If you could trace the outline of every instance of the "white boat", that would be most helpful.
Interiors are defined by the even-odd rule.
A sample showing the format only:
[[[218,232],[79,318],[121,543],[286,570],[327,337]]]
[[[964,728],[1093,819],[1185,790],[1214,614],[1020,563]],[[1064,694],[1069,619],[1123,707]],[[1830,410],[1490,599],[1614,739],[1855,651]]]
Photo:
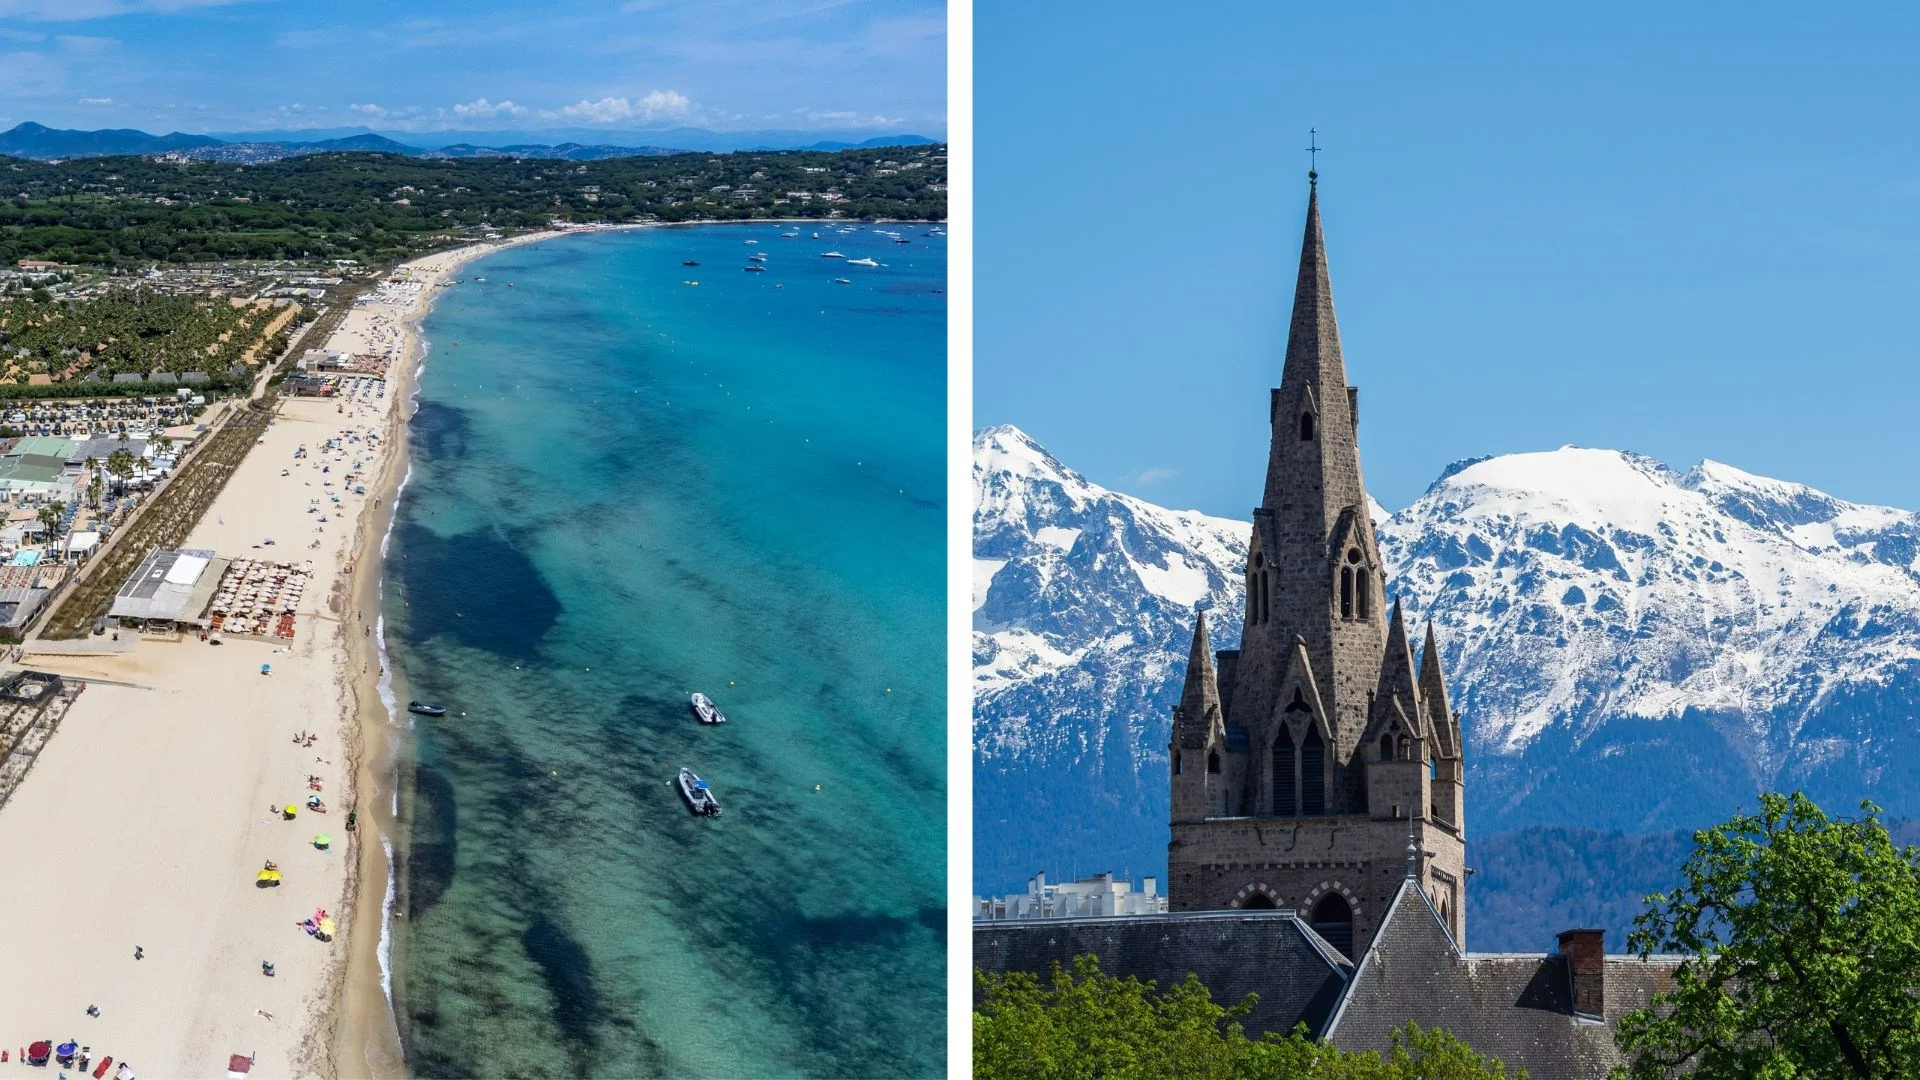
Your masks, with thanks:
[[[791,231],[783,232],[779,234],[782,238],[796,238],[800,235],[798,231]]]
[[[834,278],[834,283],[843,284],[850,284],[852,279],[843,278]]]
[[[765,253],[755,253],[749,256],[750,261],[761,262],[767,261],[768,257]]]
[[[726,717],[708,697],[702,693],[697,692],[691,695],[691,707],[701,722],[707,724],[719,724],[726,722]]]
[[[745,244],[750,245],[757,245],[758,241],[754,239],[749,239],[744,241]]]
[[[821,257],[826,258],[845,258],[844,254],[837,251],[830,251],[822,254]]]
[[[876,267],[880,265],[874,260],[870,258],[864,258],[860,259],[854,259],[848,260],[847,265],[854,266],[859,266]]]
[[[684,767],[678,772],[677,785],[690,810],[696,815],[716,817],[721,815],[721,807],[706,783],[688,768]]]

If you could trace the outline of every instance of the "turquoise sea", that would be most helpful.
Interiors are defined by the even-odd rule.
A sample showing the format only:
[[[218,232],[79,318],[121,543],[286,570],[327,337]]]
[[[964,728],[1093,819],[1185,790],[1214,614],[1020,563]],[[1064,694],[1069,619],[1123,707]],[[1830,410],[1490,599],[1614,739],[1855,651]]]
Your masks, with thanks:
[[[935,1076],[945,1071],[944,615],[945,237],[898,224],[904,245],[874,231],[758,223],[574,235],[505,250],[469,264],[426,320],[430,349],[409,434],[413,463],[391,539],[383,608],[387,650],[408,694],[448,705],[446,718],[417,718],[401,770],[398,909],[392,945],[395,1010],[409,1067],[419,1076]],[[720,819],[693,818],[670,783],[682,764],[704,775],[725,805]],[[695,689],[714,697],[731,722],[705,728],[687,708]],[[819,256],[830,249],[883,264],[871,269]],[[743,271],[755,251],[767,254],[764,274]]]

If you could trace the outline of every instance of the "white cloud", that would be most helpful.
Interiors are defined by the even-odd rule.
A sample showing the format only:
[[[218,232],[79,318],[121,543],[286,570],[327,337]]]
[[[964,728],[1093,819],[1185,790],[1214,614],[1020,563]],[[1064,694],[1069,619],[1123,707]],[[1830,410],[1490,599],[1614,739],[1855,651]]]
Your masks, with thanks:
[[[884,116],[879,114],[864,115],[853,111],[816,111],[794,110],[799,113],[803,113],[807,120],[814,124],[858,128],[889,128],[898,127],[906,123],[905,118]]]
[[[606,123],[636,119],[646,121],[691,119],[695,113],[693,102],[682,93],[672,90],[655,90],[636,100],[630,100],[624,97],[606,97],[596,101],[583,100],[560,110],[559,115],[595,123]]]
[[[376,118],[386,116],[388,111],[382,106],[375,104],[351,103],[348,108],[352,111]]]
[[[117,103],[110,97],[81,97],[77,103],[90,106],[110,106]]]
[[[527,115],[532,111],[509,100],[503,100],[497,103],[491,102],[484,97],[472,102],[452,106],[451,111],[455,117],[464,120],[491,118],[506,116],[518,117]]]
[[[1143,470],[1129,478],[1132,485],[1144,486],[1171,479],[1177,475],[1177,470],[1165,467],[1152,467]]]

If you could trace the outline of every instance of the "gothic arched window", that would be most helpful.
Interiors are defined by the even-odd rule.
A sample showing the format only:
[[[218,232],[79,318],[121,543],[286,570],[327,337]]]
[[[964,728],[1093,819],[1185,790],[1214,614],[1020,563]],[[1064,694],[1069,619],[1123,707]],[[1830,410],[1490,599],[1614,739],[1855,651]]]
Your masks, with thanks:
[[[1243,910],[1259,910],[1273,909],[1278,908],[1272,897],[1263,892],[1256,892],[1246,898],[1240,905]]]
[[[1210,752],[1208,758],[1208,773],[1217,775],[1220,771],[1220,760],[1217,752]]]
[[[1176,750],[1173,755],[1172,765],[1174,774],[1178,775],[1182,774],[1182,755]]]
[[[1324,745],[1317,728],[1309,727],[1301,747],[1301,794],[1302,814],[1309,816],[1319,816],[1326,812],[1325,804]]]
[[[1380,760],[1385,761],[1391,760],[1393,756],[1393,744],[1391,735],[1384,734],[1381,738],[1379,748]],[[1176,754],[1176,772],[1177,770],[1177,756]]]
[[[1294,743],[1287,728],[1282,727],[1276,736],[1271,754],[1273,799],[1272,812],[1275,816],[1290,817],[1297,813],[1297,787],[1295,770],[1296,756]]]
[[[1406,735],[1400,735],[1397,741],[1397,758],[1400,760],[1411,760],[1410,747],[1410,741]]]
[[[1354,587],[1353,572],[1351,567],[1342,567],[1340,574],[1340,613],[1342,618],[1352,618],[1354,611]]]
[[[1312,441],[1314,434],[1314,418],[1310,412],[1303,412],[1300,418],[1300,441]]]
[[[1363,619],[1370,619],[1370,588],[1371,576],[1363,568],[1359,574],[1357,589],[1357,602],[1358,618]]]

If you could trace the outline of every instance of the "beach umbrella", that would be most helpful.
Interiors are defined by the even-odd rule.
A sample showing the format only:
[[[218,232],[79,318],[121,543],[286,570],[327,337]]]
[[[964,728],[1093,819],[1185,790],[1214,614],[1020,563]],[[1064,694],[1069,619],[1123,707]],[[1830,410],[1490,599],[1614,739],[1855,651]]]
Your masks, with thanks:
[[[286,804],[282,812],[288,817],[292,817],[296,815],[298,811],[297,805],[293,804]]]
[[[330,835],[326,834],[321,834],[314,837],[313,842],[315,847],[323,850],[328,848],[331,842]]]

